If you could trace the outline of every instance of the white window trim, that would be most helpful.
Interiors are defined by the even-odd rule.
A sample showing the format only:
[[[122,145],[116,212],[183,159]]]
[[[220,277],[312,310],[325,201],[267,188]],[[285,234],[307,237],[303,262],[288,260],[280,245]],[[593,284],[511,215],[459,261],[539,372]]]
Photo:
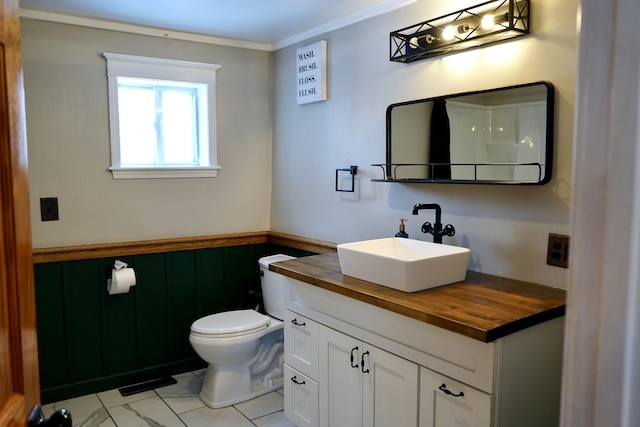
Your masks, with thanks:
[[[216,71],[222,66],[213,64],[109,53],[104,52],[103,56],[107,61],[107,67],[111,156],[111,165],[109,169],[115,179],[146,178],[175,178],[216,177],[220,167],[217,163],[216,116],[215,104],[216,88]],[[174,167],[132,167],[120,166],[119,116],[118,101],[118,77],[128,77],[163,80],[186,81],[207,84],[208,88],[208,132],[209,136],[208,165],[204,166]]]

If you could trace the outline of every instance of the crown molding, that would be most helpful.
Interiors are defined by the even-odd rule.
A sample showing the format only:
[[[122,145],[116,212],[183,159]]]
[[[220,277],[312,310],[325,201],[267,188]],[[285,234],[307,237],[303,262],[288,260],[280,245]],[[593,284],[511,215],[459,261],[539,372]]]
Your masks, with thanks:
[[[169,30],[158,28],[134,25],[98,19],[80,17],[69,15],[25,9],[20,9],[20,14],[21,18],[38,20],[72,25],[97,29],[107,30],[147,36],[217,45],[271,52],[273,46],[269,43],[261,43],[203,35],[199,34]]]
[[[391,0],[383,3],[333,21],[287,38],[272,44],[272,52],[306,40],[311,39],[319,35],[333,31],[365,20],[370,18],[390,12],[416,2],[418,0]]]
[[[193,33],[176,31],[153,27],[142,26],[91,18],[86,18],[70,15],[47,12],[30,9],[20,9],[20,18],[38,20],[112,31],[176,40],[186,41],[231,47],[272,52],[315,37],[359,22],[370,18],[390,12],[416,2],[418,0],[389,0],[383,3],[344,17],[273,43],[265,42],[254,42]]]

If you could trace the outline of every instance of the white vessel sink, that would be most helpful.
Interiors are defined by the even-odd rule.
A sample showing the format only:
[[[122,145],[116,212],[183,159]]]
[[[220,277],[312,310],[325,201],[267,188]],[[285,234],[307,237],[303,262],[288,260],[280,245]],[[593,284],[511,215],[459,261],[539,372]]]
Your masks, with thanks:
[[[341,269],[344,275],[375,283],[387,287],[407,292],[414,292],[447,284],[464,281],[470,256],[470,250],[466,248],[409,239],[391,237],[343,244],[339,244],[337,248]]]

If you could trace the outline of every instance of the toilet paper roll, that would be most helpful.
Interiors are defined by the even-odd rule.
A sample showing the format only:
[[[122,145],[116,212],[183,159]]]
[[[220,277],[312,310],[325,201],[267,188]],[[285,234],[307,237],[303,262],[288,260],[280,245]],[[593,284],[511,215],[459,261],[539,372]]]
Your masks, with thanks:
[[[108,293],[111,295],[117,294],[128,293],[131,286],[135,286],[136,282],[135,272],[134,272],[133,268],[122,268],[120,269],[113,269],[111,279],[108,279],[107,282]]]

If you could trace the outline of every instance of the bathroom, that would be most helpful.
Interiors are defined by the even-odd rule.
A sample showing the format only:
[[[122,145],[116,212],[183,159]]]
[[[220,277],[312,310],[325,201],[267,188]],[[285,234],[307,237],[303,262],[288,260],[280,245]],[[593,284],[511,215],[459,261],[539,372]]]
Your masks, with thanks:
[[[399,218],[410,217],[405,230],[412,238],[424,238],[419,228],[424,219],[409,216],[415,202],[438,202],[443,208],[443,221],[454,224],[458,233],[447,242],[472,249],[471,270],[564,288],[568,285],[567,270],[545,264],[548,233],[569,234],[573,185],[573,131],[578,59],[577,1],[559,2],[540,0],[532,8],[532,35],[514,41],[406,66],[388,61],[388,33],[394,29],[413,24],[417,17],[439,16],[449,12],[452,5],[421,2],[272,52],[148,37],[22,18],[31,204],[37,207],[41,197],[59,197],[60,221],[40,222],[38,209],[31,210],[34,252],[48,248],[120,244],[128,242],[234,234],[274,232],[334,243],[394,235]],[[556,113],[554,173],[551,183],[541,186],[402,185],[370,182],[381,173],[371,164],[385,161],[385,107],[393,102],[517,84],[539,80],[551,81],[556,89]],[[113,180],[108,170],[109,146],[103,51],[215,62],[222,65],[218,82],[218,158],[222,168],[216,179],[147,180]],[[299,106],[295,100],[295,48],[320,39],[328,42],[328,101]],[[251,271],[259,255],[273,248],[230,248],[212,256],[218,261],[231,257],[239,266],[223,276],[238,273],[243,291],[255,285]],[[334,192],[334,169],[358,164],[355,193]],[[57,260],[36,265],[36,289],[61,274],[70,264]],[[98,267],[84,265],[93,282],[103,281],[100,275],[114,260],[105,256]],[[177,265],[185,265],[180,256],[168,252],[156,258],[176,258]],[[86,334],[97,333],[88,324]]]

